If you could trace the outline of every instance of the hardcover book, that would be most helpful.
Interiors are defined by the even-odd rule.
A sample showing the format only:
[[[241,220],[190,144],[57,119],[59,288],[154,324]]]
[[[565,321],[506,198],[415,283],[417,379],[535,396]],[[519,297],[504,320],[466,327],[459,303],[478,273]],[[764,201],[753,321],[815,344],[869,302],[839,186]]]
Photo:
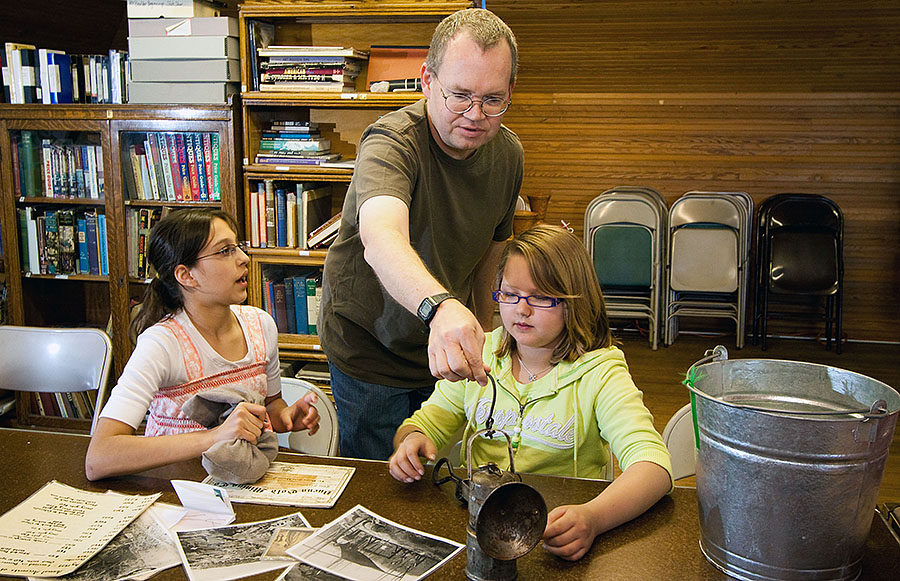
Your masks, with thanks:
[[[85,212],[86,230],[86,235],[89,263],[89,273],[92,275],[100,275],[100,258],[99,249],[98,218],[96,210],[89,210]]]
[[[76,274],[75,249],[75,222],[73,210],[60,210],[57,212],[58,232],[58,245],[59,249],[58,274]]]

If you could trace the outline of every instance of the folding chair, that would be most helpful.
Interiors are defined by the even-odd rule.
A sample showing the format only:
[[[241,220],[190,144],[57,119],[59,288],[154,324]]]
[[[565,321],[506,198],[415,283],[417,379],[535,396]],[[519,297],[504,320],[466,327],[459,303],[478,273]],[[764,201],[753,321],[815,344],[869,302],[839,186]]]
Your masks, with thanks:
[[[111,365],[112,351],[110,339],[102,330],[90,328],[58,328],[11,326],[0,326],[0,389],[41,393],[56,393],[96,391],[96,405],[92,415],[91,434],[93,432],[108,390],[107,383]],[[21,409],[18,417],[25,417]]]
[[[753,319],[753,339],[756,343],[761,338],[763,351],[767,348],[767,319],[775,313],[781,317],[825,319],[826,349],[830,349],[833,338],[836,343],[836,353],[841,353],[843,270],[842,242],[843,216],[836,203],[824,196],[809,194],[779,194],[766,200],[760,208],[758,232],[758,274],[756,282],[756,297]],[[781,308],[775,312],[770,309],[773,300]],[[824,301],[824,313],[818,312]]]
[[[667,345],[672,343],[677,335],[681,317],[699,317],[728,318],[736,323],[736,346],[741,349],[744,343],[746,311],[747,268],[749,259],[749,236],[747,232],[751,221],[747,213],[747,205],[741,196],[727,194],[693,192],[675,201],[669,211],[669,241],[666,267],[668,288],[664,326],[664,339]]]
[[[673,480],[693,476],[696,472],[696,443],[691,404],[686,404],[675,413],[666,424],[662,436],[664,442],[671,456]]]
[[[300,452],[313,455],[334,456],[338,454],[338,427],[336,410],[333,402],[324,392],[312,383],[294,378],[281,377],[282,398],[289,406],[310,392],[316,393],[317,397],[316,408],[319,414],[319,430],[312,435],[305,431],[278,434],[279,445]]]
[[[585,243],[594,265],[604,295],[609,318],[647,319],[649,328],[649,339],[653,349],[657,348],[658,338],[663,247],[661,242],[665,224],[665,211],[660,209],[661,196],[634,189],[611,189],[597,196],[588,206],[585,213]]]

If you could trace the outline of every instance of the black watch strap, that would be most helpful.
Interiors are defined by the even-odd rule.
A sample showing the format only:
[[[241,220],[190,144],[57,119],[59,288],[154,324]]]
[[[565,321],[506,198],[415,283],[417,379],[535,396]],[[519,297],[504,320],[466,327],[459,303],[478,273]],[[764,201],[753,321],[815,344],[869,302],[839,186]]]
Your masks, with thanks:
[[[417,316],[428,326],[434,317],[441,302],[455,297],[450,293],[446,293],[446,292],[427,297],[421,302],[417,310]]]

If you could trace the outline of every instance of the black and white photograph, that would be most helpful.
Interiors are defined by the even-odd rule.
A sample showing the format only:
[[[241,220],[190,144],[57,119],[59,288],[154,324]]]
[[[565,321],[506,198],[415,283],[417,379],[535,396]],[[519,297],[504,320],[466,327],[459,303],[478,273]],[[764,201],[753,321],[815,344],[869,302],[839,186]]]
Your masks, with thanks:
[[[286,551],[315,532],[318,529],[310,527],[283,527],[276,530],[273,534],[271,539],[262,556],[263,559],[294,559]]]
[[[146,578],[160,571],[182,563],[176,544],[165,529],[152,514],[153,507],[150,507],[115,537],[99,552],[74,572],[54,579],[62,581],[116,581],[141,577]],[[45,577],[29,577],[30,581],[47,580]]]
[[[296,562],[296,564],[283,572],[275,581],[346,581],[346,578],[336,575],[301,562]]]
[[[290,557],[280,560],[274,559],[262,560],[261,558],[275,530],[284,527],[309,527],[308,523],[301,513],[296,513],[287,516],[268,520],[209,529],[176,532],[184,567],[191,581],[225,581],[285,567],[294,560]]]
[[[462,549],[462,544],[403,526],[383,518],[358,504],[352,509],[288,550],[287,554],[313,566],[348,579],[363,581],[413,581],[424,577]]]

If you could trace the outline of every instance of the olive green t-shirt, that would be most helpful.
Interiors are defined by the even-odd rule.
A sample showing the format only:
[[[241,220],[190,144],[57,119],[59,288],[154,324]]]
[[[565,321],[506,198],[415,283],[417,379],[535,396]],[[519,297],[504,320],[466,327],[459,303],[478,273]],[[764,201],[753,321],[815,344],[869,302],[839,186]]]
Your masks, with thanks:
[[[475,269],[492,241],[503,241],[511,236],[514,211],[523,176],[524,158],[522,146],[514,133],[502,125],[496,136],[465,160],[455,160],[442,151],[430,133],[424,100],[385,115],[366,129],[361,138],[354,174],[344,203],[338,237],[326,256],[318,331],[327,359],[343,372],[362,381],[405,388],[433,385],[427,359],[428,327],[388,295],[365,259],[358,228],[358,207],[370,197],[389,194],[409,205],[411,244],[435,278],[462,300],[471,296]]]

